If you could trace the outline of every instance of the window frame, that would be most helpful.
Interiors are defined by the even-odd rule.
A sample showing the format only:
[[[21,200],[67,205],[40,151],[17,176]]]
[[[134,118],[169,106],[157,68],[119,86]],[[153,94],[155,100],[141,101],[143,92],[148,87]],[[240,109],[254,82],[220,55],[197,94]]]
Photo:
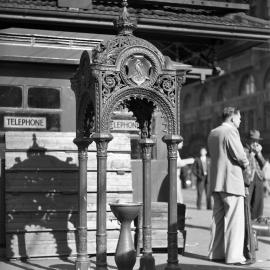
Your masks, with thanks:
[[[254,95],[257,91],[255,76],[251,73],[246,73],[248,74],[243,75],[241,78],[239,86],[238,94],[240,97]],[[246,90],[244,94],[242,90],[245,85],[246,88],[247,83],[244,84],[244,82],[246,82],[251,79],[252,79],[251,81],[248,86],[249,86],[249,91],[250,91],[252,83],[252,81],[253,79],[254,91],[252,92],[246,93]]]
[[[59,123],[59,126],[57,126],[58,131],[61,131],[61,122],[63,110],[62,108],[63,104],[62,95],[62,87],[48,86],[31,85],[19,84],[3,84],[1,85],[14,86],[18,86],[21,88],[22,92],[22,106],[20,107],[0,107],[0,114],[2,115],[27,116],[39,117],[42,115],[48,115],[47,120],[48,118],[49,117],[53,117],[57,115]],[[43,88],[50,88],[57,89],[59,92],[60,104],[59,108],[33,108],[28,106],[28,92],[29,88],[34,88],[32,87]],[[5,132],[5,130],[0,130],[0,132]],[[46,129],[45,131],[50,131]]]
[[[0,84],[0,86],[4,86],[19,87],[21,90],[21,106],[19,107],[14,106],[4,107],[0,106],[0,111],[5,110],[17,110],[15,109],[19,110],[24,108],[25,102],[24,97],[25,95],[24,90],[24,86],[19,84]]]
[[[25,87],[25,96],[26,108],[29,110],[34,110],[51,111],[60,111],[62,107],[62,89],[61,87],[47,86],[28,85],[27,85]],[[31,89],[32,88],[36,88],[51,89],[55,89],[59,91],[59,108],[42,108],[30,107],[29,104],[29,89]]]

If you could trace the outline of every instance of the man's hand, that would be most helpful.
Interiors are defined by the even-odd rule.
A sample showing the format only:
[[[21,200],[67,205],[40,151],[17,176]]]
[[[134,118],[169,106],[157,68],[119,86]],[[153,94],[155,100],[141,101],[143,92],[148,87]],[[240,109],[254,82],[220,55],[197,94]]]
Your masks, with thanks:
[[[244,179],[244,183],[247,188],[250,184],[252,171],[251,172],[251,167],[248,165],[243,171]]]
[[[255,153],[256,154],[260,153],[262,151],[262,147],[259,143],[255,142],[251,144],[251,151]]]

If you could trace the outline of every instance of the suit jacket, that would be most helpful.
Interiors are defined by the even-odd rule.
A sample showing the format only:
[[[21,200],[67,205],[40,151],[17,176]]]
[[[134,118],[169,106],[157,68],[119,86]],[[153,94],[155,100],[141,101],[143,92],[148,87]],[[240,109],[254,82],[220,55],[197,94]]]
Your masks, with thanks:
[[[263,164],[260,165],[255,155],[250,151],[249,147],[244,147],[246,154],[249,161],[250,166],[250,170],[244,172],[244,177],[245,183],[248,187],[252,181],[253,181],[256,176],[259,180],[263,181],[264,179]]]
[[[204,176],[204,172],[202,162],[200,157],[196,158],[193,164],[192,169],[193,174],[197,177],[197,180],[199,180],[203,179],[205,175]],[[207,156],[206,158],[207,174],[208,177],[210,173],[210,160]]]
[[[245,196],[245,191],[243,175],[242,170],[248,166],[249,162],[240,139],[239,133],[237,129],[233,126],[224,122],[223,124],[216,128],[211,131],[208,137],[208,143],[209,151],[211,159],[210,176],[210,192],[224,192],[232,194],[237,195]]]

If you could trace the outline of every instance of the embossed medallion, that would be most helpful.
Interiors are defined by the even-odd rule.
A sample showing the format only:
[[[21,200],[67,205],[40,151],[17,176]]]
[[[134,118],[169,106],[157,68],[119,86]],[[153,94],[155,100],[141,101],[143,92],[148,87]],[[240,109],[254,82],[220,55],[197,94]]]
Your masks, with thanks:
[[[131,80],[136,84],[139,86],[141,85],[148,80],[148,82],[151,76],[152,66],[151,62],[142,55],[134,55],[128,59],[127,60],[125,64],[126,68],[125,69],[127,78]]]
[[[156,81],[161,68],[160,64],[156,57],[153,53],[148,51],[146,48],[140,47],[134,47],[125,51],[121,56],[119,60],[120,66],[120,74],[124,82],[125,83],[131,86],[144,86],[142,87],[152,86]]]

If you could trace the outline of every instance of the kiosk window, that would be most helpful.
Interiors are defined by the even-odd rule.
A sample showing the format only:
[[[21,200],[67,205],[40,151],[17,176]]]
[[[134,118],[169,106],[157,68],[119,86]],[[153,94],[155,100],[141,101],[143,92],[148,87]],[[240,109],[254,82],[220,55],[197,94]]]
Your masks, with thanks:
[[[32,87],[28,89],[28,106],[32,108],[43,108],[56,109],[60,108],[60,92],[58,89],[52,88]]]
[[[22,105],[22,88],[18,86],[6,85],[0,85],[0,107],[21,107]]]

